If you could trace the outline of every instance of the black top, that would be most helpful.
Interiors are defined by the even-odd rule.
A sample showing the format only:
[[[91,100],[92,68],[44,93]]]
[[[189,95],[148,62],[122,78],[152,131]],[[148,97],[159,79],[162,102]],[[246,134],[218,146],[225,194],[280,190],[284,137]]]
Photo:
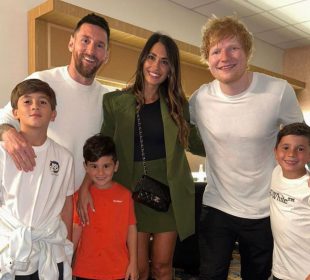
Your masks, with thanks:
[[[161,114],[160,103],[160,98],[158,100],[152,103],[143,105],[139,113],[141,122],[143,141],[146,161],[158,159],[166,157],[164,135],[164,131],[162,118]],[[134,161],[142,161],[139,133],[138,129],[137,120],[137,116],[135,120],[134,143]]]

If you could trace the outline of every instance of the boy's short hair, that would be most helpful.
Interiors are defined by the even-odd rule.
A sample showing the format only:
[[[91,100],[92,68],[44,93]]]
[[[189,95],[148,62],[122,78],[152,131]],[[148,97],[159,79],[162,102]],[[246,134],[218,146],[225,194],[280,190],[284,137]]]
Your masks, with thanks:
[[[112,156],[114,162],[118,161],[117,160],[116,150],[114,142],[112,138],[108,136],[105,136],[101,134],[97,134],[87,139],[83,147],[83,155],[85,163],[90,162],[95,162],[100,158],[104,156]]]
[[[102,17],[94,13],[90,13],[82,18],[80,20],[77,24],[74,30],[74,34],[79,30],[82,25],[86,23],[98,26],[104,30],[106,32],[107,36],[108,43],[109,43],[110,37],[110,30],[108,22]]]
[[[56,96],[54,91],[49,85],[49,84],[39,79],[28,79],[23,81],[16,85],[11,94],[11,105],[13,109],[17,109],[18,107],[18,101],[20,97],[27,94],[39,92],[44,94],[48,97],[51,107],[53,111],[56,109],[57,102],[56,101]]]
[[[248,30],[242,22],[238,20],[236,16],[227,16],[220,18],[213,16],[207,22],[202,28],[202,36],[203,34],[202,42],[200,50],[201,50],[202,61],[208,64],[209,52],[211,47],[216,44],[220,41],[227,38],[235,37],[239,40],[246,54],[247,60],[248,62],[252,56],[253,48],[253,36]]]
[[[275,147],[277,148],[281,140],[284,136],[292,135],[299,136],[303,136],[307,138],[310,146],[310,128],[307,124],[303,123],[293,123],[285,126],[280,130],[277,136],[276,146]]]

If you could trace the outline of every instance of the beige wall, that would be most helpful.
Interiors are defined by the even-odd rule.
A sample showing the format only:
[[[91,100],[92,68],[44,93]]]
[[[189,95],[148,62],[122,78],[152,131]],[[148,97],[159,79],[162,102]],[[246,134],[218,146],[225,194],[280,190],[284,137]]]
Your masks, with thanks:
[[[197,13],[186,9],[180,5],[175,4],[171,1],[161,0],[94,0],[64,0],[64,1],[102,14],[146,29],[154,32],[159,31],[166,33],[176,39],[199,47],[201,43],[201,28],[208,18]],[[256,66],[280,73],[282,72],[282,62],[283,50],[268,44],[256,38],[255,43],[255,53],[251,63]]]
[[[11,0],[9,1],[0,1],[0,9],[1,13],[0,20],[0,30],[1,38],[0,51],[1,55],[0,78],[0,107],[7,103],[13,87],[19,82],[26,77],[28,67],[27,38],[27,11],[32,8],[40,4],[44,0]]]
[[[310,126],[310,46],[307,47],[293,48],[285,51],[284,55],[283,64],[283,74],[291,77],[297,79],[306,83],[306,88],[296,93],[304,114],[306,121]]]

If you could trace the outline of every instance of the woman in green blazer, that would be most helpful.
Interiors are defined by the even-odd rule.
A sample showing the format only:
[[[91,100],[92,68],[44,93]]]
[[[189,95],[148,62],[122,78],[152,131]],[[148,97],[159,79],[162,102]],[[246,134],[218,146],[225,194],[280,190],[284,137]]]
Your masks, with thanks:
[[[143,173],[143,168],[140,143],[136,115],[139,111],[141,123],[143,139],[148,175],[169,186],[172,201],[168,212],[159,212],[139,203],[135,203],[135,211],[137,219],[138,237],[138,264],[140,279],[149,279],[149,256],[151,256],[151,277],[157,279],[172,279],[172,263],[175,244],[178,234],[182,240],[194,233],[195,225],[195,189],[188,162],[184,150],[193,147],[200,149],[202,145],[196,133],[195,127],[190,126],[189,121],[188,103],[183,91],[181,84],[179,51],[176,44],[170,37],[155,32],[148,40],[139,57],[135,79],[132,86],[125,90],[108,93],[104,95],[103,102],[104,122],[100,133],[113,137],[116,147],[120,167],[114,177],[116,181],[133,191],[138,180]],[[151,255],[149,251],[150,237],[153,236]]]
[[[152,258],[152,277],[156,279],[172,279],[172,262],[175,243],[178,234],[183,239],[194,233],[195,221],[194,204],[195,194],[194,185],[185,153],[185,148],[188,148],[188,136],[190,132],[188,104],[181,86],[180,65],[178,48],[173,40],[167,36],[155,33],[149,39],[139,57],[135,80],[132,86],[126,90],[106,94],[103,101],[104,121],[101,132],[112,137],[115,141],[119,163],[119,169],[115,176],[115,180],[134,191],[136,183],[143,173],[142,159],[136,117],[136,112],[139,111],[141,122],[143,138],[148,174],[169,186],[172,202],[170,208],[167,213],[162,213],[137,203],[135,204],[138,232],[138,260],[140,279],[147,279],[149,271],[149,242],[151,233],[153,237]],[[191,127],[194,135],[195,128]],[[190,141],[194,138],[191,134]]]

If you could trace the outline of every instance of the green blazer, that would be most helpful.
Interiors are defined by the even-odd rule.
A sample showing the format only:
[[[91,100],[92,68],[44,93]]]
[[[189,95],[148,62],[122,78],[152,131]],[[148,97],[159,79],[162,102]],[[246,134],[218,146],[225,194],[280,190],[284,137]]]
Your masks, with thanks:
[[[167,168],[167,179],[170,190],[173,210],[175,217],[178,232],[181,240],[193,234],[195,230],[195,194],[194,183],[184,149],[180,144],[178,138],[178,128],[170,116],[168,110],[168,108],[163,96],[161,94],[160,99],[162,119],[163,121]],[[131,90],[119,91],[104,94],[103,102],[104,122],[102,126],[101,133],[112,137],[115,142],[119,164],[119,168],[114,177],[115,180],[133,191],[136,183],[133,178],[134,170],[134,133],[136,100]],[[190,147],[196,147],[200,152],[203,148],[202,143],[195,127],[191,126],[191,136]],[[189,121],[188,104],[185,109],[185,118]]]

